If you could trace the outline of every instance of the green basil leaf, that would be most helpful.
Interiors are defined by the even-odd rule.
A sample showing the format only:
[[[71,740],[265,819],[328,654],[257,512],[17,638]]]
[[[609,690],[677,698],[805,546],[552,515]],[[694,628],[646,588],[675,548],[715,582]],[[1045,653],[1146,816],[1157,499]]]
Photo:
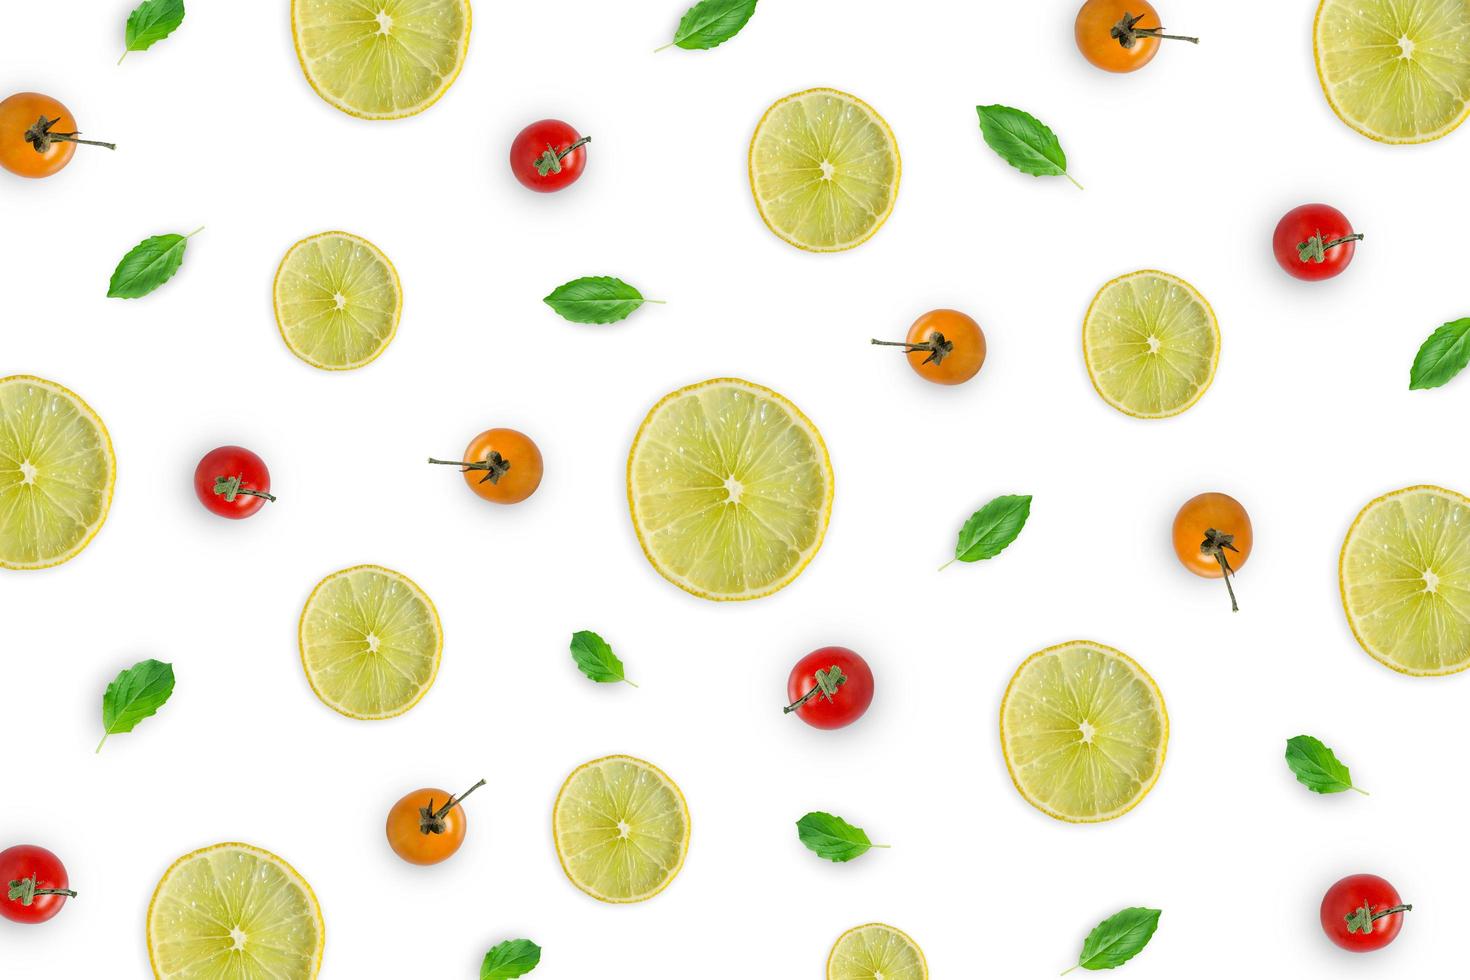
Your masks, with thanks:
[[[565,319],[575,323],[606,324],[624,319],[646,302],[662,302],[644,299],[637,289],[615,277],[581,277],[557,287],[544,300],[556,313]]]
[[[1300,735],[1287,740],[1285,755],[1286,762],[1298,781],[1312,791],[1321,794],[1343,792],[1351,789],[1367,795],[1364,791],[1353,785],[1349,768],[1338,760],[1332,750],[1314,736]]]
[[[624,682],[636,687],[634,683],[625,677],[623,664],[603,638],[595,632],[583,630],[573,633],[570,646],[572,656],[579,669],[590,679],[599,683]]]
[[[1084,942],[1077,966],[1090,970],[1112,969],[1125,963],[1134,957],[1147,945],[1157,928],[1161,910],[1135,907],[1125,909],[1106,919],[1093,929]]]
[[[659,50],[675,45],[688,50],[700,50],[714,48],[736,35],[747,23],[755,11],[757,0],[701,0],[685,12],[676,30],[673,41]]]
[[[146,50],[158,41],[165,39],[179,27],[185,16],[184,0],[144,0],[131,13],[126,23],[124,59],[128,52]]]
[[[188,240],[198,230],[187,235],[169,234],[151,237],[139,243],[120,260],[111,278],[107,295],[113,298],[137,298],[147,295],[172,278],[181,265]]]
[[[1036,176],[1065,176],[1081,190],[1081,185],[1066,171],[1066,157],[1055,134],[1049,127],[1025,111],[1001,105],[976,106],[983,139],[1004,161],[1022,172]]]
[[[517,939],[502,942],[491,948],[484,957],[480,972],[480,980],[512,980],[532,971],[539,963],[542,949],[532,941],[524,939]]]
[[[970,517],[960,529],[956,546],[955,557],[946,566],[955,560],[971,562],[992,558],[999,554],[1016,539],[1028,520],[1032,499],[1031,495],[1003,495],[992,500]]]
[[[113,734],[131,732],[139,722],[154,715],[169,699],[174,689],[175,680],[172,665],[148,658],[120,672],[105,690],[102,703],[104,735],[97,747],[98,753],[109,736]]]
[[[840,817],[824,812],[809,812],[796,822],[799,838],[806,847],[820,857],[833,862],[847,862],[865,853],[873,847],[883,847],[887,845],[873,845],[863,830],[850,824]]]
[[[1442,324],[1422,344],[1411,367],[1410,390],[1436,388],[1448,382],[1470,363],[1470,317]]]

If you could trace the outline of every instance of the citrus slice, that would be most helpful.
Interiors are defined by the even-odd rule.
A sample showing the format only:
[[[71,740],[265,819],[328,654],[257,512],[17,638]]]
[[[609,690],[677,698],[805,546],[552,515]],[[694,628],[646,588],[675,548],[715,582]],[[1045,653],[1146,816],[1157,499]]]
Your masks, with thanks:
[[[689,593],[711,600],[745,600],[770,594],[793,582],[820,548],[830,515],[834,481],[825,444],[816,428],[790,401],[773,391],[739,379],[707,380],[666,395],[648,414],[636,434],[627,465],[628,496],[634,528],[646,556],[660,574]]]
[[[921,948],[903,931],[884,924],[873,923],[852,928],[840,936],[831,949],[827,966],[827,980],[928,980],[927,964]]]
[[[115,458],[109,435],[101,419],[77,395],[55,383],[31,376],[13,376],[0,379],[0,568],[33,569],[57,565],[74,557],[90,542],[107,518],[115,480]]]
[[[576,887],[602,902],[629,903],[645,901],[662,891],[682,869],[690,839],[690,815],[681,790],[666,774],[648,762],[622,754],[586,762],[566,778],[553,807],[553,833],[556,850],[565,874]]]
[[[419,702],[433,684],[438,671],[443,643],[441,624],[433,602],[414,582],[397,572],[375,565],[361,565],[338,571],[324,578],[311,593],[299,620],[299,641],[302,663],[311,688],[324,703],[348,717],[373,720],[400,715]]]
[[[169,868],[155,890],[147,912],[147,943],[153,974],[159,980],[309,980],[319,974],[326,932],[318,902],[309,884],[290,865],[270,852],[242,843],[220,843],[182,856]]]
[[[389,259],[372,243],[355,235],[334,231],[312,236],[295,243],[282,259],[274,281],[274,307],[279,330],[291,352],[312,366],[327,370],[344,370],[362,367],[381,355],[395,336],[402,310],[402,293],[397,273]]]
[[[298,59],[309,83],[320,97],[343,112],[365,119],[396,119],[420,113],[437,101],[457,78],[466,57],[471,27],[471,8],[468,0],[291,0],[292,31]]]
[[[1395,144],[1427,142],[1442,137],[1460,125],[1470,113],[1470,5],[1463,0],[1321,0],[1314,23],[1314,55],[1318,77],[1328,103],[1341,120],[1360,134],[1381,142]]]
[[[1073,641],[1039,651],[1023,662],[1010,681],[1001,704],[1000,733],[1007,768],[1018,791],[1031,804],[1054,818],[1070,822],[1102,822],[1123,815],[1149,794],[1163,767],[1168,737],[1168,718],[1161,693],[1147,673],[1122,652],[1093,642]]]
[[[887,219],[897,198],[902,165],[894,135],[885,121],[870,106],[850,94],[827,88],[814,88],[785,97],[769,107],[756,127],[749,150],[749,177],[759,214],[773,233],[790,244],[809,251],[830,252],[851,249],[870,238]]]
[[[1470,498],[1436,486],[1415,486],[1392,492],[1369,503],[1354,520],[1342,547],[1339,570],[1342,601],[1350,627],[1363,649],[1384,665],[1408,675],[1429,676],[1454,673],[1470,667]]]
[[[1215,314],[1203,296],[1183,279],[1156,270],[1143,270],[1113,279],[1099,290],[1088,309],[1083,323],[1083,351],[1089,375],[1098,394],[1110,405],[1128,415],[1141,418],[1162,418],[1180,414],[1198,401],[1213,381],[1221,344]]]

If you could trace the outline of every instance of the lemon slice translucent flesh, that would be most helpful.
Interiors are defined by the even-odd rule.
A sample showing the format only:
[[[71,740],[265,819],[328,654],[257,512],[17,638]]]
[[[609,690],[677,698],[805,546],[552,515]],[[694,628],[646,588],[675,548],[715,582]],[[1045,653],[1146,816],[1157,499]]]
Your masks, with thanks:
[[[888,925],[873,923],[850,929],[837,940],[828,957],[827,980],[928,980],[928,970],[923,952],[911,938],[901,931]]]
[[[1365,136],[1385,143],[1416,143],[1438,139],[1456,128],[1470,113],[1470,4],[1462,0],[1322,0],[1315,19],[1314,48],[1318,77],[1331,108],[1347,125]]]
[[[1145,269],[1110,281],[1097,292],[1086,314],[1083,329],[1083,350],[1089,374],[1097,392],[1109,404],[1128,415],[1144,418],[1162,418],[1179,414],[1197,402],[1213,381],[1219,354],[1219,332],[1214,313],[1202,295],[1183,279],[1162,272]]]
[[[223,843],[187,854],[169,868],[155,890],[147,915],[147,943],[154,976],[160,980],[310,980],[318,975],[324,946],[324,926],[318,902],[308,883],[282,859],[264,850],[240,843]]]
[[[402,310],[402,293],[396,270],[386,256],[369,241],[354,235],[335,231],[315,235],[295,243],[282,259],[274,283],[275,316],[283,339],[294,354],[311,365],[328,370],[346,370],[364,366],[379,356],[395,336]]]
[[[392,119],[418,114],[438,100],[456,79],[467,55],[472,13],[468,0],[292,0],[292,30],[301,67],[313,89],[328,103],[353,116],[372,119]]]
[[[1151,678],[1132,660],[1115,649],[1087,641],[1075,641],[1042,650],[1024,661],[1011,680],[1002,702],[1000,723],[1003,752],[1014,784],[1027,801],[1052,817],[1071,822],[1100,822],[1116,818],[1134,807],[1152,788],[1161,773],[1167,745],[1168,721],[1162,696]]]
[[[29,376],[13,376],[0,379],[0,568],[33,569],[60,564],[75,556],[90,542],[107,518],[115,479],[115,458],[108,433],[100,418],[76,394],[52,382]]]
[[[443,641],[438,613],[428,596],[407,577],[381,566],[363,565],[336,572],[319,582],[309,598],[300,618],[299,637],[302,662],[311,688],[324,703],[346,716],[362,719],[382,719],[402,714],[418,702],[432,686],[438,671]]]
[[[901,163],[896,141],[888,125],[870,106],[853,96],[836,90],[821,88],[795,93],[773,104],[760,120],[752,139],[749,154],[750,182],[758,209],[767,226],[780,238],[802,249],[827,252],[849,249],[869,239],[889,216],[896,200],[901,174]]]
[[[685,800],[677,785],[655,766],[630,756],[610,756],[584,764],[569,776],[556,799],[553,815],[553,830],[556,850],[566,875],[580,890],[603,902],[624,903],[643,901],[661,892],[681,870],[690,839],[690,818]]]
[[[816,428],[790,401],[770,390],[739,379],[714,379],[670,393],[649,412],[635,438],[628,462],[628,494],[633,523],[644,552],[660,574],[694,595],[717,600],[751,599],[777,591],[796,578],[819,549],[830,515],[834,481],[826,448]]]
[[[1433,485],[1401,489],[1372,501],[1358,516],[1348,533],[1340,555],[1340,585],[1343,604],[1351,629],[1364,650],[1383,664],[1404,673],[1425,676],[1455,673],[1470,666],[1470,498]]]

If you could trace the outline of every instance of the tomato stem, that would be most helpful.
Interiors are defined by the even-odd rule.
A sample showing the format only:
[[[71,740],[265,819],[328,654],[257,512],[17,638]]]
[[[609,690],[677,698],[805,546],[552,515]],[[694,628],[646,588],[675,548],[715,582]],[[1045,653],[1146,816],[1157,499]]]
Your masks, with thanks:
[[[484,460],[478,462],[460,461],[449,461],[432,458],[428,459],[429,464],[461,466],[463,472],[478,470],[486,470],[486,475],[479,482],[490,482],[494,485],[498,484],[498,480],[511,468],[511,462],[503,457],[499,452],[492,450]]]
[[[17,901],[26,908],[32,905],[36,896],[43,895],[63,895],[67,897],[77,897],[77,892],[68,889],[56,888],[37,888],[37,875],[33,873],[29,878],[9,881],[8,886],[8,898],[12,901]]]
[[[900,342],[889,342],[872,338],[871,343],[876,345],[905,347],[905,353],[928,351],[929,355],[921,363],[929,363],[940,364],[953,351],[954,343],[946,339],[941,332],[935,331],[928,340],[920,343]]]
[[[547,144],[546,150],[534,163],[539,175],[543,177],[562,171],[561,161],[572,152],[590,142],[591,136],[579,139],[558,151],[551,144]]]
[[[1320,230],[1316,234],[1305,241],[1298,243],[1297,248],[1300,261],[1321,263],[1325,261],[1325,253],[1331,249],[1352,242],[1363,240],[1365,235],[1358,233],[1349,234],[1330,241],[1325,241]]]
[[[67,142],[104,147],[115,151],[116,144],[98,141],[79,139],[80,132],[64,133],[51,132],[51,128],[59,121],[60,117],[48,120],[43,114],[34,125],[25,132],[24,139],[39,153],[45,153],[54,142]]]
[[[783,714],[788,714],[797,710],[818,694],[824,696],[829,703],[833,700],[833,696],[841,685],[849,679],[835,663],[826,670],[817,670],[815,677],[817,683],[800,698],[783,709]]]
[[[223,497],[226,502],[233,502],[239,495],[245,495],[259,497],[274,503],[277,498],[268,492],[245,488],[241,485],[243,481],[243,474],[231,477],[217,476],[212,492]]]
[[[1124,49],[1132,49],[1140,38],[1173,39],[1199,44],[1200,38],[1162,33],[1164,28],[1140,28],[1135,25],[1146,15],[1135,15],[1125,12],[1124,16],[1110,31],[1111,37],[1117,40]]]
[[[433,834],[442,834],[448,829],[444,819],[448,813],[476,790],[486,784],[486,780],[482,779],[459,796],[451,796],[443,806],[435,810],[432,796],[427,806],[420,808],[420,832],[426,835]]]
[[[1369,903],[1365,901],[1363,905],[1344,917],[1349,934],[1356,933],[1371,934],[1373,930],[1373,923],[1386,916],[1412,910],[1412,905],[1406,904],[1397,905],[1377,912],[1373,912]]]
[[[1231,582],[1234,572],[1225,554],[1225,550],[1238,551],[1233,544],[1234,535],[1222,533],[1214,528],[1206,530],[1204,539],[1200,547],[1201,554],[1215,558],[1219,565],[1229,593],[1233,612],[1238,612],[1239,608]]]

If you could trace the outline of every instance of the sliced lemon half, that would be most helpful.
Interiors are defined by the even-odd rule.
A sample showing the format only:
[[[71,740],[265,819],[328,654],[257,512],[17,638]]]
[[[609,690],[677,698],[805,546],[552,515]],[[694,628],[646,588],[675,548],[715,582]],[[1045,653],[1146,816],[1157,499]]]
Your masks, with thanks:
[[[871,923],[850,929],[839,937],[830,951],[827,966],[827,980],[926,980],[929,976],[925,957],[920,947],[905,933],[891,926],[879,923]]]
[[[1438,139],[1458,127],[1470,113],[1470,4],[1462,0],[1321,0],[1314,23],[1314,55],[1318,77],[1329,105],[1342,121],[1362,135],[1389,144],[1419,143]]]
[[[80,397],[56,383],[32,376],[13,376],[0,379],[0,568],[37,569],[60,564],[78,555],[99,531],[108,514],[115,481],[115,457],[110,438],[102,421]]]
[[[1023,662],[1010,681],[1001,704],[1000,732],[1005,761],[1014,784],[1025,800],[1056,819],[1086,824],[1114,819],[1136,806],[1152,789],[1162,770],[1167,746],[1168,720],[1162,695],[1149,675],[1135,661],[1116,649],[1088,641],[1073,641],[1039,651]]]
[[[309,83],[321,98],[345,113],[365,119],[393,119],[414,115],[433,105],[456,80],[467,55],[472,16],[469,0],[291,0],[292,29],[298,60]]]
[[[1154,270],[1143,270],[1113,279],[1098,291],[1087,311],[1083,326],[1083,353],[1094,388],[1107,403],[1125,414],[1140,418],[1162,418],[1180,414],[1198,401],[1213,381],[1219,357],[1220,339],[1215,315],[1205,298],[1190,284],[1175,276]]]
[[[869,239],[886,221],[896,202],[901,174],[901,162],[896,141],[889,126],[870,105],[849,94],[829,88],[816,88],[786,96],[767,109],[757,126],[749,148],[750,183],[759,213],[770,230],[783,240],[806,251],[829,252],[850,249]]]
[[[646,556],[661,575],[694,595],[713,600],[747,600],[770,594],[793,582],[820,548],[832,510],[833,476],[825,444],[815,426],[790,401],[770,389],[738,379],[721,378],[681,388],[660,400],[642,422],[630,451],[627,474],[628,496],[634,529]]]
[[[666,888],[683,866],[690,839],[690,816],[682,792],[668,776],[650,763],[622,754],[586,762],[567,778],[556,799],[553,812],[553,833],[556,850],[564,872],[575,886],[602,902],[629,903],[647,900]]]
[[[284,860],[265,850],[242,843],[222,843],[183,855],[165,872],[148,906],[146,934],[152,972],[157,980],[310,980],[318,975],[323,954],[325,931],[321,911],[310,885]]]
[[[1339,563],[1341,597],[1349,625],[1363,649],[1384,665],[1408,675],[1429,676],[1454,673],[1470,667],[1470,498],[1438,486],[1413,486],[1376,498],[1359,513],[1344,540]]]
[[[326,370],[346,370],[362,367],[377,358],[395,337],[402,309],[402,291],[396,271],[388,257],[366,239],[337,230],[311,236],[294,244],[282,259],[274,280],[274,307],[279,330],[290,351],[310,365]]]
[[[419,702],[433,685],[439,667],[443,641],[440,619],[431,600],[412,580],[397,572],[377,565],[361,565],[337,571],[323,579],[312,592],[299,619],[299,641],[302,663],[310,686],[325,704],[342,714],[356,719],[377,720],[400,715]]]

